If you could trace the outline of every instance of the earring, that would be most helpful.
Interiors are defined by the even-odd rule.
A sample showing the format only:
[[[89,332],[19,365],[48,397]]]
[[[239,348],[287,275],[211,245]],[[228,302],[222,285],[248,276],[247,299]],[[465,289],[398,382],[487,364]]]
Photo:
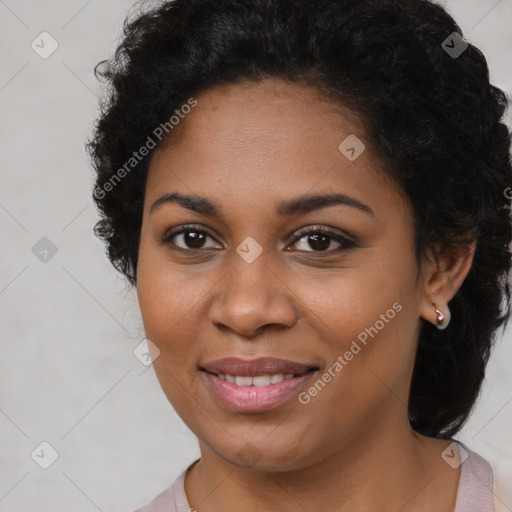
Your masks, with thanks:
[[[451,317],[451,313],[449,308],[447,304],[445,307],[446,311],[444,313],[438,309],[438,308],[434,302],[433,306],[437,315],[436,323],[436,327],[441,330],[445,329],[448,325],[450,321]]]

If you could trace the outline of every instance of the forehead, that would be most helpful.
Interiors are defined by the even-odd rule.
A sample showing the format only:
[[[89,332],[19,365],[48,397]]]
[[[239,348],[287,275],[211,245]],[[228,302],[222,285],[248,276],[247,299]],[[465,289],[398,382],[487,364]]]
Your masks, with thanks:
[[[267,199],[275,203],[284,197],[320,191],[345,192],[365,197],[383,193],[383,188],[394,187],[368,143],[362,124],[356,114],[340,105],[324,99],[317,90],[273,79],[267,79],[260,82],[224,85],[207,90],[196,97],[197,106],[180,121],[179,129],[155,152],[148,179],[147,194],[153,197],[157,194],[178,190],[204,196],[229,197],[261,204]],[[355,160],[346,156],[347,144],[360,153]]]
[[[199,148],[221,142],[226,146],[233,144],[249,145],[257,150],[259,145],[270,146],[284,150],[284,145],[300,142],[304,145],[306,137],[310,142],[306,145],[326,146],[331,143],[331,149],[337,150],[342,135],[352,133],[359,135],[361,139],[365,138],[365,131],[357,114],[337,102],[330,101],[316,89],[272,78],[268,78],[257,82],[243,82],[236,84],[224,84],[207,90],[198,95],[196,108],[186,116],[180,124],[174,137],[169,137],[167,147],[178,144],[183,139],[186,144],[202,144]]]

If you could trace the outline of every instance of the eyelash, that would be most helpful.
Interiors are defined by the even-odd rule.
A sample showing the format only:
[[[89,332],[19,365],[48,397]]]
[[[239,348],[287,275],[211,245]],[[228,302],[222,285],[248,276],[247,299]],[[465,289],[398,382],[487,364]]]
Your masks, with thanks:
[[[298,251],[320,255],[330,255],[354,248],[358,246],[355,240],[347,236],[329,230],[322,226],[302,228],[298,230],[297,234],[289,245],[295,244],[307,235],[312,234],[320,234],[328,237],[342,245],[338,248],[324,251]],[[173,245],[172,249],[177,251],[190,252],[202,251],[210,249],[217,250],[212,248],[200,249],[176,247],[171,241],[177,236],[189,232],[194,232],[207,235],[218,243],[214,236],[209,231],[195,225],[187,225],[182,227],[175,231],[168,232],[158,241],[165,245]]]

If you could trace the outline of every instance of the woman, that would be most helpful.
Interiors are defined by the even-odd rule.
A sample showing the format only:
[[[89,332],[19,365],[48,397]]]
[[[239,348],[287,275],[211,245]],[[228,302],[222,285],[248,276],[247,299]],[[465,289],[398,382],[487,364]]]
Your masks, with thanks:
[[[501,120],[508,102],[504,93],[489,83],[488,67],[482,53],[463,39],[458,26],[442,7],[424,0],[216,0],[167,0],[125,24],[125,35],[114,57],[97,68],[111,87],[89,147],[97,174],[94,197],[102,217],[95,231],[106,243],[111,262],[135,285],[157,377],[167,398],[198,439],[202,455],[140,512],[171,511],[184,512],[251,511],[493,511],[492,470],[484,459],[454,439],[467,418],[479,392],[493,339],[508,317],[511,227],[507,189],[511,184],[510,133]]]

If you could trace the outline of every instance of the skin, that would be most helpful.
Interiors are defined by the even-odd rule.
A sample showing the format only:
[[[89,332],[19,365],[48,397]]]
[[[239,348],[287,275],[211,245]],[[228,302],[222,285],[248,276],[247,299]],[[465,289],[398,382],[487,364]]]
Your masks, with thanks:
[[[384,174],[382,163],[372,151],[358,117],[341,106],[322,100],[315,90],[267,78],[263,82],[215,87],[197,96],[198,104],[153,156],[147,181],[137,274],[137,289],[146,335],[161,351],[154,365],[160,384],[173,407],[199,440],[201,460],[188,471],[184,486],[190,505],[199,512],[235,511],[412,511],[452,511],[461,469],[452,469],[440,456],[450,442],[423,437],[409,428],[407,402],[421,318],[436,323],[435,303],[443,309],[463,282],[472,262],[472,249],[464,252],[437,246],[438,260],[426,259],[419,266],[415,256],[411,206],[398,187]],[[275,409],[259,413],[234,413],[220,404],[209,391],[199,365],[231,355],[247,359],[271,356],[318,366],[317,380],[360,334],[396,303],[403,307],[309,404],[302,404],[294,397]],[[276,213],[277,205],[300,195],[342,193],[370,207],[372,214],[348,205],[333,205],[307,213],[281,216]],[[173,192],[204,197],[219,205],[222,217],[196,213],[176,203],[164,203],[150,212],[151,206],[164,195]],[[326,252],[297,232],[305,226],[312,233],[320,226],[356,239],[355,248],[330,238]],[[171,229],[192,223],[209,233],[202,244],[189,246],[182,234],[164,243],[160,241]],[[366,144],[366,149],[355,161],[349,161],[337,147],[351,133]],[[250,265],[235,250],[250,235],[264,250]],[[238,454],[249,441],[255,454],[252,462]]]

